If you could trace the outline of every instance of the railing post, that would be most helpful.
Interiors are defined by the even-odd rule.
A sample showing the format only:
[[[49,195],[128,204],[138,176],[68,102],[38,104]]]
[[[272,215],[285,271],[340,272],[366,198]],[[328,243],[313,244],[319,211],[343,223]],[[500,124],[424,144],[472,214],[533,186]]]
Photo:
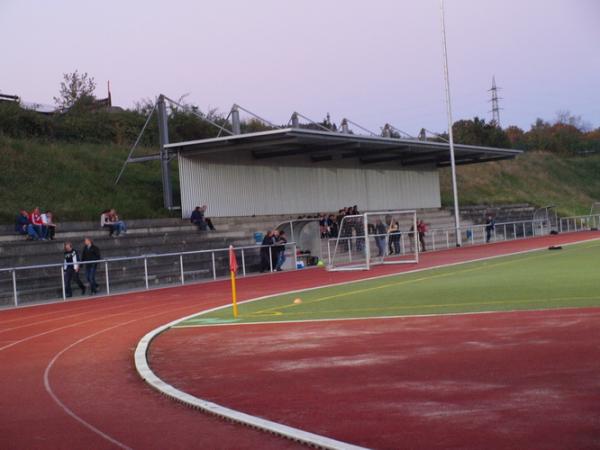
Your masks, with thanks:
[[[404,255],[405,253],[405,249],[404,236],[402,233],[400,236],[401,251],[401,255]],[[387,248],[386,251],[388,250]]]
[[[448,249],[450,248],[449,241],[449,233],[447,229],[445,233],[446,237],[446,248]]]
[[[183,261],[183,256],[184,255],[180,254],[180,276],[181,284],[183,285],[185,282],[184,270]]]
[[[269,258],[270,272],[273,272],[273,265],[272,250],[272,246],[269,246]]]
[[[63,267],[59,267],[61,279],[62,292],[62,296],[63,300],[66,300],[66,291],[64,275],[64,271]]]
[[[327,246],[328,262],[328,266],[331,266],[332,263],[331,258],[331,252],[330,241],[328,238],[327,242]]]
[[[107,295],[110,294],[109,274],[108,263],[106,260],[104,264],[105,266],[105,275],[106,287]]]
[[[351,242],[348,237],[348,252],[349,262],[352,262],[352,247]]]
[[[147,290],[149,289],[148,274],[147,258],[145,255],[144,260],[144,266],[145,282],[145,286]]]
[[[241,250],[242,269],[242,273],[244,277],[246,276],[246,272],[245,257],[245,253],[243,247]]]
[[[16,274],[16,270],[13,269],[12,272],[12,279],[13,289],[14,305],[17,306],[18,306],[18,298],[17,289]]]
[[[432,251],[434,251],[436,250],[435,241],[435,231],[434,229],[431,235],[432,245]]]
[[[214,251],[212,252],[211,253],[212,265],[213,279],[215,280],[217,279],[216,272],[216,268],[215,255]]]
[[[526,232],[525,223],[522,224],[523,232],[523,238],[526,238]]]

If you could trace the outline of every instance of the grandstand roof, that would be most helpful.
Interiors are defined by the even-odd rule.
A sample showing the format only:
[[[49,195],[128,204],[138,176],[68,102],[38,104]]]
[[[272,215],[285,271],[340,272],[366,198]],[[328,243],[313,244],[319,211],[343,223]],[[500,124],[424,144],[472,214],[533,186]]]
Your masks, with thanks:
[[[408,166],[427,165],[446,166],[450,164],[448,143],[443,143],[418,140],[322,131],[303,128],[285,128],[274,130],[190,141],[169,144],[165,146],[170,151],[176,151],[182,155],[223,154],[230,152],[249,154],[256,160],[282,160],[290,157],[301,158],[313,163],[318,163],[337,160],[356,160],[362,165]],[[523,152],[519,150],[455,144],[455,156],[456,164],[471,164],[513,158]]]

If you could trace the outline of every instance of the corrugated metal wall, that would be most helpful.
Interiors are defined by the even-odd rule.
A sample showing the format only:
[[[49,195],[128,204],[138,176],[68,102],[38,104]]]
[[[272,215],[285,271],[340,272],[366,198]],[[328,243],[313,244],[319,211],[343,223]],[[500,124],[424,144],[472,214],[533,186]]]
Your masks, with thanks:
[[[379,170],[354,167],[300,167],[265,165],[227,164],[179,155],[179,172],[181,188],[182,216],[188,218],[195,205],[209,205],[209,215],[214,217],[223,216],[237,216],[338,211],[342,207],[356,204],[363,210],[441,207],[438,173],[437,169],[421,170]]]

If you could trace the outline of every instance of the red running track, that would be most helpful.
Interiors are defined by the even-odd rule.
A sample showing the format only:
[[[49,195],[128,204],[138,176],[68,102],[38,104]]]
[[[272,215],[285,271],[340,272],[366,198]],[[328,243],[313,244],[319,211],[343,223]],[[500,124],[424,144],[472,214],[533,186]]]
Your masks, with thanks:
[[[84,301],[60,303],[12,310],[0,311],[0,449],[113,448],[278,448],[296,447],[294,443],[199,413],[165,398],[143,383],[138,377],[133,367],[133,351],[138,340],[150,330],[164,323],[201,310],[224,304],[228,301],[228,282],[216,282]],[[239,280],[240,298],[245,299],[291,289],[297,289],[397,272],[399,267],[384,266],[370,272],[330,273],[320,270],[290,272]],[[425,267],[599,237],[600,233],[579,233],[424,254],[420,267]]]

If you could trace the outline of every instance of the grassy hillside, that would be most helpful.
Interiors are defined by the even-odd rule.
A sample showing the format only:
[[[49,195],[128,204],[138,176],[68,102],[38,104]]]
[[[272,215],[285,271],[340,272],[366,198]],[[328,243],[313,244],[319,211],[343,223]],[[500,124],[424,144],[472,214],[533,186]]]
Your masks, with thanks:
[[[528,152],[513,160],[483,164],[459,166],[457,170],[459,197],[459,203],[463,205],[492,204],[527,203],[537,206],[556,204],[560,215],[587,214],[593,201],[600,201],[600,154],[584,157],[559,157],[547,152]],[[445,170],[440,173],[443,205],[452,205],[451,177],[449,169]]]
[[[8,138],[0,136],[0,223],[13,223],[16,212],[21,208],[31,209],[35,206],[53,210],[60,220],[97,220],[101,209],[116,207],[125,218],[164,217],[179,214],[166,212],[162,207],[162,191],[159,166],[156,162],[130,165],[119,185],[114,187],[114,181],[128,152],[127,148],[115,145],[62,143]],[[586,213],[593,201],[600,201],[600,155],[575,158],[558,157],[548,153],[529,152],[515,160],[477,165],[459,166],[458,171],[460,201],[462,205],[481,204],[529,203],[540,206],[551,203],[559,205],[560,214],[573,214]],[[451,204],[451,194],[449,170],[441,172],[442,200],[445,205]],[[178,192],[178,178],[174,167],[174,189]],[[142,148],[136,154],[145,153]],[[157,150],[145,149],[146,153]]]
[[[45,142],[7,138],[0,135],[0,223],[13,223],[16,212],[21,208],[31,209],[36,206],[54,211],[58,220],[98,220],[102,209],[115,207],[125,218],[164,217],[170,214],[162,208],[162,191],[159,167],[157,162],[129,165],[119,185],[114,186],[114,181],[128,152],[127,148],[112,145]],[[176,177],[173,184],[178,184]]]

